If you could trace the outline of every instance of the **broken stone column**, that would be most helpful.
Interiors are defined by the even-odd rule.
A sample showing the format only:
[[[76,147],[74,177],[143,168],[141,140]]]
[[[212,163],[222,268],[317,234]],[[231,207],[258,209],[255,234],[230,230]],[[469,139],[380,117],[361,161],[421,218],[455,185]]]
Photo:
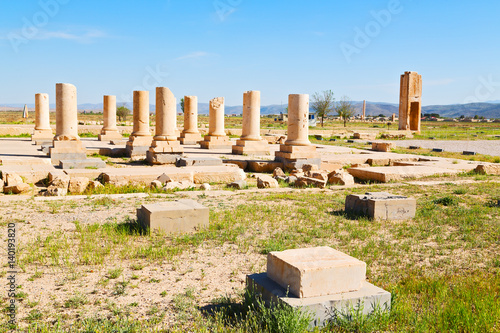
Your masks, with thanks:
[[[189,145],[196,144],[202,140],[202,136],[198,129],[197,125],[198,111],[198,101],[196,96],[184,96],[184,128],[180,136],[180,140],[181,144],[185,145]]]
[[[362,119],[363,120],[365,120],[366,114],[366,100],[364,100],[363,103]]]
[[[396,118],[396,116],[394,112],[391,117],[391,121],[394,122],[395,122]]]
[[[53,164],[58,164],[62,160],[79,160],[86,159],[86,150],[83,146],[78,135],[77,104],[77,93],[76,88],[73,84],[58,83],[56,86],[56,134],[53,143],[53,147],[50,148],[49,153]]]
[[[103,118],[104,123],[101,132],[98,137],[98,141],[103,141],[122,140],[123,138],[121,134],[120,134],[116,125],[116,96],[110,95],[105,95],[103,99],[103,114],[104,120]]]
[[[126,145],[127,151],[130,157],[136,157],[145,156],[151,145],[153,139],[150,132],[149,119],[149,91],[133,91],[133,130]]]
[[[156,122],[155,135],[153,139],[152,144],[147,153],[147,161],[153,164],[172,164],[176,162],[176,157],[171,154],[175,154],[179,155],[183,153],[183,149],[178,141],[176,131],[176,100],[173,94],[168,88],[162,87],[156,87]]]
[[[288,137],[284,144],[280,144],[280,150],[275,153],[275,159],[278,161],[283,162],[286,169],[291,169],[298,168],[303,164],[315,164],[320,166],[321,162],[319,155],[316,151],[316,147],[312,145],[308,138],[308,125],[309,103],[309,95],[305,94],[289,94],[288,129]]]
[[[35,143],[37,145],[47,142],[51,142],[54,137],[52,130],[50,126],[50,116],[49,99],[49,95],[44,93],[39,93],[35,95],[35,128],[31,138]]]
[[[246,91],[243,96],[243,122],[242,135],[240,138],[232,148],[232,153],[240,155],[246,154],[249,155],[254,154],[261,155],[265,155],[269,154],[269,148],[267,140],[263,140],[260,134],[260,91]]]
[[[209,111],[209,131],[208,135],[204,137],[204,141],[199,142],[202,149],[222,149],[231,147],[229,140],[225,133],[224,128],[224,97],[218,97],[210,100]]]
[[[422,77],[416,72],[411,72],[409,71],[404,73],[401,78],[399,113],[399,130],[408,130],[420,132],[421,120],[421,106],[422,84]]]

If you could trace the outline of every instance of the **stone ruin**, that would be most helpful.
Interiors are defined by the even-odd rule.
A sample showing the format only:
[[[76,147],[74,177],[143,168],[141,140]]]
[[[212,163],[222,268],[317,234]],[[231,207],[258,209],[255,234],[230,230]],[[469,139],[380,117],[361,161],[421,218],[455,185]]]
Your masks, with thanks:
[[[408,130],[420,132],[421,124],[421,112],[422,104],[421,106],[422,86],[422,77],[416,72],[407,71],[405,74],[401,75],[400,90],[399,119],[399,130]]]

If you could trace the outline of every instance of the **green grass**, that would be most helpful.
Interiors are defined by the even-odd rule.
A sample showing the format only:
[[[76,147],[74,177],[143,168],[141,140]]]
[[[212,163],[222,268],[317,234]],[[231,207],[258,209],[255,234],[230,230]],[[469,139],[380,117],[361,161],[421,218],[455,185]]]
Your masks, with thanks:
[[[0,135],[0,138],[26,138],[31,137],[31,134],[29,133],[23,133],[16,135],[12,135],[8,134]]]

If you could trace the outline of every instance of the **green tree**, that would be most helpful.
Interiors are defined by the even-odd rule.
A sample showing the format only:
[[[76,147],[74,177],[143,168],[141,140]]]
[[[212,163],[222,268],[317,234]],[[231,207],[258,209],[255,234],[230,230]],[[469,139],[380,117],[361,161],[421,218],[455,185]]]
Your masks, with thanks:
[[[312,97],[311,105],[311,109],[315,111],[317,117],[321,118],[321,127],[325,126],[324,125],[324,118],[330,113],[334,111],[335,104],[335,100],[333,96],[335,94],[331,90],[327,90],[320,93],[315,93]]]
[[[344,122],[344,127],[346,127],[347,119],[355,115],[355,110],[354,106],[352,102],[347,96],[343,96],[337,104],[335,108],[336,112],[337,112],[338,116],[342,118]]]
[[[182,113],[184,113],[184,98],[181,98],[180,103],[180,105]]]
[[[120,122],[121,121],[126,121],[127,116],[130,114],[130,110],[124,105],[117,107],[116,115],[118,116]]]

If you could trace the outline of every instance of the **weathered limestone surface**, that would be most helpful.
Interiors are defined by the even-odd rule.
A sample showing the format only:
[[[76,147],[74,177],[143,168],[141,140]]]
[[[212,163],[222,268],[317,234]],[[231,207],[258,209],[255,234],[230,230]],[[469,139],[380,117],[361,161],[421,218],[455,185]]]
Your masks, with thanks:
[[[353,134],[353,138],[356,139],[370,140],[374,140],[377,136],[378,133],[364,133],[356,132]]]
[[[284,144],[280,145],[280,151],[275,152],[276,160],[283,161],[292,161],[306,159],[316,159],[320,156],[316,151],[316,147],[311,144],[308,138],[308,128],[309,124],[308,120],[309,108],[309,95],[305,94],[290,94],[289,99],[288,126],[288,137]]]
[[[79,169],[94,168],[98,169],[106,167],[106,163],[102,160],[98,158],[87,158],[89,159],[81,160],[61,160],[59,164],[60,168],[65,169]]]
[[[269,148],[268,141],[263,139],[260,134],[260,91],[248,91],[244,93],[243,100],[243,119],[242,134],[239,140],[237,140],[236,145],[232,145],[232,153],[239,155],[265,155],[269,154]]]
[[[395,195],[383,192],[374,192],[361,195],[351,195],[347,196],[345,204],[345,212],[353,214],[367,216],[374,219],[393,220],[404,220],[413,218],[415,216],[416,208],[416,199]]]
[[[411,72],[409,71],[404,73],[401,77],[399,116],[399,130],[403,130],[420,131],[421,117],[421,112],[422,78],[417,72]]]
[[[126,145],[127,150],[130,157],[145,156],[151,145],[153,139],[150,132],[149,119],[149,91],[134,91],[133,96],[133,131],[129,138],[129,140]]]
[[[146,204],[137,210],[137,217],[141,224],[152,231],[160,231],[166,233],[182,233],[195,231],[208,226],[209,222],[209,209],[193,200],[185,199],[171,201],[154,204]]]
[[[103,98],[103,127],[100,134],[98,136],[98,141],[105,141],[122,140],[123,138],[121,134],[120,134],[116,125],[116,96],[110,95],[105,95]]]
[[[480,164],[482,165],[478,165],[475,170],[476,170],[477,173],[487,174],[494,175],[500,175],[500,165],[498,164]]]
[[[180,139],[181,144],[188,145],[196,144],[202,140],[202,136],[198,129],[197,121],[198,117],[198,101],[197,96],[184,96],[184,128],[181,134]]]
[[[280,252],[269,252],[267,260],[267,276],[284,288],[289,288],[290,292],[300,298],[315,297],[359,290],[366,279],[366,264],[359,260],[341,252],[328,247],[311,248],[288,250]]]
[[[346,169],[350,174],[356,178],[363,180],[372,180],[382,182],[399,181],[410,178],[417,178],[435,175],[456,174],[462,172],[462,170],[456,169],[450,169],[432,166],[390,166],[386,167],[355,168]]]
[[[177,138],[176,113],[176,100],[172,92],[167,87],[156,87],[156,123],[155,134],[150,148],[147,153],[147,159],[150,163],[159,164],[159,159],[155,157],[158,155],[173,154],[179,155],[183,153],[183,149],[180,144]]]
[[[377,151],[386,152],[390,152],[393,147],[394,149],[394,144],[390,142],[372,142],[372,150]]]
[[[71,84],[58,83],[56,86],[56,136],[54,137],[53,146],[48,150],[53,164],[59,164],[60,159],[86,159],[86,151],[82,144],[78,135],[77,106],[77,96],[76,87]]]
[[[205,136],[203,141],[199,142],[202,149],[222,149],[227,148],[232,146],[229,140],[225,133],[224,128],[224,98],[222,97],[211,99],[209,107],[209,134]]]
[[[44,142],[51,142],[54,136],[52,130],[50,126],[50,117],[49,98],[49,94],[39,93],[35,95],[35,128],[31,138],[32,141],[35,141],[35,144],[40,144]]]

